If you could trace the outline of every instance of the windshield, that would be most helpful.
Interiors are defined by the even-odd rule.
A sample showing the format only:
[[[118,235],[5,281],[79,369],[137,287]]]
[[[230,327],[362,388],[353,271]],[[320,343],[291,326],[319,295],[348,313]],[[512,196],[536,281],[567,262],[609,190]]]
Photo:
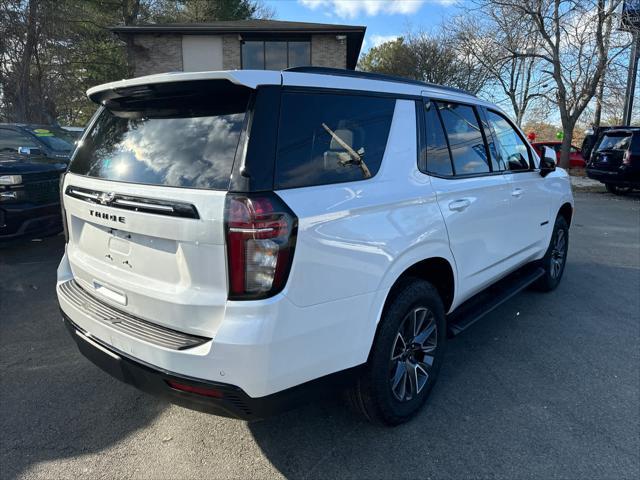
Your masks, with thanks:
[[[628,149],[632,137],[631,133],[624,132],[605,134],[602,139],[596,151],[613,150],[621,150],[623,151]]]
[[[56,151],[67,152],[72,150],[75,139],[69,132],[62,129],[46,127],[48,128],[29,128],[28,130],[49,148]]]

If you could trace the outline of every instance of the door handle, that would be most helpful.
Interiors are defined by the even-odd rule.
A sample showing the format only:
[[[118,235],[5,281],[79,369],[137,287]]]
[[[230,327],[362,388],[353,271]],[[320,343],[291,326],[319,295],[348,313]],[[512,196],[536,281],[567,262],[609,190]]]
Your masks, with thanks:
[[[515,188],[512,192],[512,196],[515,197],[520,197],[524,192],[525,191],[521,188]]]
[[[466,199],[458,199],[460,200],[456,200],[449,203],[449,209],[453,211],[462,211],[466,209],[471,204],[470,200]]]

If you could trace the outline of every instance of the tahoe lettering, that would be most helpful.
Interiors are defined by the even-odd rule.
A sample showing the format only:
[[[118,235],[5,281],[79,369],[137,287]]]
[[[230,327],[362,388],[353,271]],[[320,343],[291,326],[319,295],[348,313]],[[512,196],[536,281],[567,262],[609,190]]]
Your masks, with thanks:
[[[90,215],[95,217],[112,221],[120,223],[126,223],[125,218],[125,217],[98,211],[93,210],[89,210]]]

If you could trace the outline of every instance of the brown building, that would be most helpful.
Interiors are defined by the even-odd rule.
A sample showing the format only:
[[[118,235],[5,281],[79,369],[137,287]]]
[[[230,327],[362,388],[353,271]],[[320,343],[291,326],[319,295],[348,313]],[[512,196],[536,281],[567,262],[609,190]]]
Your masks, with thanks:
[[[174,71],[196,71],[242,69],[264,69],[275,70],[308,65],[340,68],[355,69],[365,33],[366,27],[268,20],[245,20],[241,21],[223,21],[208,23],[174,24],[161,24],[111,27],[112,31],[128,43],[128,54],[135,76]]]

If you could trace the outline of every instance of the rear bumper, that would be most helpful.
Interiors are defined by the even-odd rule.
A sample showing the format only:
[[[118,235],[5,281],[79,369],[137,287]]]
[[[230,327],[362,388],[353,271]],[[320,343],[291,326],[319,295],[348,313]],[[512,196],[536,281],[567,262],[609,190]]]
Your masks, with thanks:
[[[36,205],[28,203],[22,204],[14,204],[0,205],[0,242],[26,237],[33,237],[53,235],[62,231],[62,217],[59,203],[44,205]]]
[[[143,363],[93,337],[75,324],[62,312],[63,320],[82,354],[100,368],[114,377],[143,391],[165,399],[180,406],[207,413],[250,421],[265,418],[300,405],[323,395],[352,381],[358,372],[357,368],[346,370],[273,394],[259,398],[252,398],[241,389],[233,385],[188,377],[169,372]],[[207,395],[182,391],[170,386],[169,382],[176,382],[185,386],[207,390]]]
[[[591,168],[587,168],[586,171],[588,177],[601,182],[619,186],[640,187],[640,170],[625,169],[621,168],[617,170],[610,171]]]

